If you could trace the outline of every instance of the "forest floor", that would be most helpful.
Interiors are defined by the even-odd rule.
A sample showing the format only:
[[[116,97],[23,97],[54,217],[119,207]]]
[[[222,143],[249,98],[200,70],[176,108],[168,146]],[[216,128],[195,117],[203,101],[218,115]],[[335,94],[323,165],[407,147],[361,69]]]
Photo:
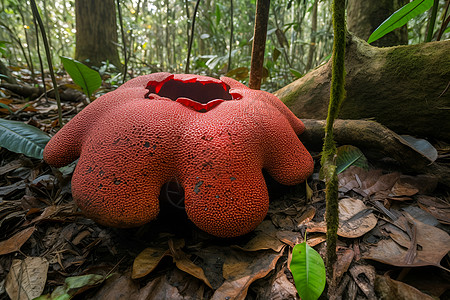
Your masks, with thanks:
[[[183,209],[182,194],[168,197],[169,191],[165,186],[162,192],[169,201],[162,202],[158,219],[142,227],[133,229],[116,229],[101,226],[84,217],[77,208],[71,196],[70,179],[75,166],[59,169],[51,168],[41,160],[34,159],[0,148],[0,299],[30,299],[42,295],[41,299],[109,299],[299,299],[289,267],[293,245],[304,241],[306,231],[307,243],[324,257],[326,245],[324,215],[325,208],[324,183],[318,179],[319,153],[312,153],[316,164],[315,172],[307,182],[313,193],[307,198],[305,184],[292,187],[281,186],[267,176],[267,182],[271,201],[268,216],[255,231],[239,238],[223,239],[213,237],[197,229],[188,219]],[[332,296],[337,299],[450,299],[450,258],[450,195],[449,188],[439,183],[433,176],[421,174],[403,174],[393,166],[370,160],[370,170],[351,167],[339,175],[340,189],[340,220],[338,248],[338,261],[335,267],[335,292]],[[0,118],[23,121],[51,134],[55,132],[57,116],[55,100],[25,98],[3,87],[0,91],[0,102],[10,108],[0,108]],[[79,93],[72,91],[73,100],[68,99],[63,104],[64,119],[68,120],[84,107]],[[446,146],[438,148],[438,162],[450,165],[450,149]],[[25,84],[31,80],[24,70],[15,70]],[[59,84],[73,87],[66,76],[59,76]],[[327,299],[327,289],[320,298]]]

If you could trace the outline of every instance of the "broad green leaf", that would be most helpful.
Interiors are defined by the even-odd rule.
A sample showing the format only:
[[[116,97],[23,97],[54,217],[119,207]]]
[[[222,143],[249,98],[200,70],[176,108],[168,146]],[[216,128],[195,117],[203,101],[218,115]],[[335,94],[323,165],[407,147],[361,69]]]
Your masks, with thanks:
[[[302,300],[317,300],[322,293],[324,289],[326,281],[326,275],[324,263],[320,255],[312,248],[304,242],[293,247],[292,258],[289,268],[293,275],[296,288]]]
[[[93,93],[101,86],[102,80],[98,72],[92,69],[78,61],[68,57],[60,56],[62,62],[66,71],[70,75],[74,82],[80,86],[88,97],[90,98]]]
[[[41,159],[43,158],[43,151],[45,146],[50,139],[44,132],[33,126],[23,123],[23,122],[0,119],[0,147],[3,147],[13,152],[22,153],[30,157]]]
[[[387,19],[372,33],[367,42],[370,43],[382,37],[393,30],[402,26],[406,24],[410,20],[416,16],[426,11],[431,8],[433,4],[433,0],[414,0],[401,8],[395,12]]]
[[[360,167],[364,169],[368,169],[368,163],[367,159],[361,151],[361,150],[354,146],[350,145],[343,145],[345,146],[338,147],[337,150],[336,164],[337,170],[336,169],[337,174],[341,173],[349,167],[353,165]]]

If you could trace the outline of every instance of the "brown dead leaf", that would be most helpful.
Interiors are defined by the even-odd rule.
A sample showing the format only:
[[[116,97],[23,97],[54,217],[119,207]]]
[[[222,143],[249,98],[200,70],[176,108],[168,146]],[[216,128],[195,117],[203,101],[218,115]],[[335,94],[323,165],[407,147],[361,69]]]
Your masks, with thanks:
[[[74,238],[72,242],[74,245],[78,245],[83,239],[91,235],[91,232],[89,230],[85,230],[81,232],[77,234],[78,235]]]
[[[344,198],[339,201],[339,220],[338,235],[347,238],[353,238],[360,237],[374,228],[377,223],[377,219],[373,213],[366,206],[362,200],[351,198]],[[326,221],[317,223],[311,222],[307,224],[307,232],[326,232]]]
[[[319,234],[313,237],[307,237],[307,244],[311,247],[313,247],[321,243],[326,241],[326,235],[324,234]]]
[[[245,299],[249,287],[251,283],[258,279],[265,277],[268,273],[274,269],[277,261],[283,255],[283,250],[278,253],[271,250],[254,252],[250,253],[237,250],[232,250],[226,258],[226,260],[223,266],[223,277],[225,278],[225,282],[216,290],[211,300],[233,299],[240,300]]]
[[[408,253],[406,248],[400,245],[392,239],[378,241],[378,243],[374,245],[367,245],[367,249],[363,256],[364,259],[371,259],[395,266],[406,267],[414,267],[431,265],[440,267],[440,261],[450,250],[450,236],[444,231],[433,226],[428,225],[417,220],[409,216],[410,221],[413,222],[416,230],[416,235],[417,245],[420,247],[412,263],[407,265],[405,262],[405,258]],[[397,235],[396,241],[401,242],[401,239],[407,239],[403,234],[403,236]],[[404,240],[403,244],[409,243],[409,241]]]
[[[98,291],[92,298],[93,299],[123,300],[132,299],[137,299],[137,294],[139,291],[139,283],[131,279],[128,273],[124,275],[120,275],[116,273],[109,277],[101,287]]]
[[[135,299],[140,300],[159,300],[163,299],[178,300],[182,300],[186,299],[181,295],[176,287],[171,285],[167,280],[165,274],[151,281],[144,287],[140,289],[139,294]],[[130,297],[126,299],[131,299]]]
[[[444,224],[450,225],[450,204],[441,199],[434,197],[422,195],[418,195],[416,198],[419,206],[426,211],[432,215],[440,222]]]
[[[44,289],[47,277],[47,273],[49,265],[48,261],[44,258],[38,257],[28,257],[24,260],[14,259],[6,279],[5,289],[9,296],[13,300],[27,300],[35,298],[41,295]]]
[[[368,196],[369,196],[379,191],[390,190],[394,185],[399,178],[401,173],[395,172],[379,176],[378,178],[372,178],[377,181],[372,185],[368,185],[367,182],[362,181],[363,192]]]
[[[22,190],[26,188],[27,184],[26,184],[25,180],[22,180],[7,186],[4,186],[0,187],[0,196],[2,196],[6,197],[10,194],[18,190]]]
[[[24,166],[25,162],[24,160],[17,159],[13,161],[12,161],[5,165],[0,167],[0,175],[3,175],[9,172],[17,169],[23,166]]]
[[[391,189],[399,178],[401,174],[397,172],[386,174],[382,174],[382,170],[369,170],[367,171],[358,167],[353,166],[338,175],[339,181],[339,187],[340,191],[345,192],[352,190],[364,196],[369,196],[378,192],[383,191],[387,191]]]
[[[419,191],[419,189],[408,183],[401,180],[401,177],[394,185],[391,190],[394,196],[398,197],[405,196],[412,196],[418,193]]]
[[[377,275],[375,281],[375,290],[377,294],[381,299],[392,300],[404,299],[413,300],[430,300],[434,299],[434,298],[421,292],[415,288],[402,282],[398,281],[392,279],[387,276],[381,276]]]
[[[177,268],[203,281],[206,285],[212,288],[211,284],[206,277],[204,272],[202,268],[193,263],[181,249],[182,246],[174,246],[174,241],[169,239],[169,247],[173,258]],[[184,239],[183,241],[183,247],[184,245]]]
[[[184,247],[184,240],[174,240],[170,239],[168,243],[167,247],[150,247],[143,250],[136,258],[133,263],[132,278],[135,279],[143,277],[152,272],[164,257],[171,256],[178,269],[179,269],[199,279],[211,288],[212,287],[202,268],[193,263],[189,258],[186,253],[182,251],[182,247]]]
[[[278,252],[284,247],[284,243],[280,241],[277,237],[277,233],[278,231],[270,220],[264,220],[255,230],[256,236],[246,243],[243,247],[237,246],[232,246],[232,247],[240,249],[244,251],[257,251],[262,250],[271,249]]]
[[[31,224],[46,220],[46,221],[50,220],[59,221],[68,221],[68,216],[73,216],[75,215],[74,210],[74,204],[66,204],[62,205],[55,205],[49,206],[45,208],[41,215],[35,218],[31,221]]]
[[[19,251],[23,244],[30,238],[33,233],[35,229],[35,227],[30,227],[28,228],[23,230],[17,233],[10,238],[4,241],[0,241],[0,255],[2,255],[14,252]]]
[[[297,224],[297,226],[300,226],[306,223],[307,223],[313,219],[316,213],[316,211],[315,207],[311,206],[308,206],[305,212],[300,216],[295,218],[295,220]]]
[[[135,259],[133,265],[131,278],[135,279],[143,277],[147,275],[153,271],[162,259],[166,256],[170,255],[168,248],[148,247],[141,252]]]
[[[350,269],[350,273],[358,286],[363,292],[369,300],[377,300],[374,290],[374,286],[376,274],[374,266],[369,265],[355,265]]]
[[[436,188],[438,181],[436,177],[429,175],[423,174],[415,176],[405,175],[401,175],[394,186],[404,187],[408,188],[417,189],[419,194],[423,194],[432,193]]]
[[[276,236],[279,240],[285,244],[290,246],[294,248],[295,244],[300,243],[304,240],[299,232],[287,231],[277,231]]]
[[[297,291],[295,285],[291,282],[290,282],[286,276],[284,267],[277,274],[276,278],[272,285],[271,291],[269,296],[269,300],[270,299],[296,300]]]
[[[354,251],[352,249],[346,248],[340,248],[337,253],[337,260],[334,266],[333,281],[333,282],[338,283],[345,272],[347,272],[350,265],[353,260],[354,255]]]

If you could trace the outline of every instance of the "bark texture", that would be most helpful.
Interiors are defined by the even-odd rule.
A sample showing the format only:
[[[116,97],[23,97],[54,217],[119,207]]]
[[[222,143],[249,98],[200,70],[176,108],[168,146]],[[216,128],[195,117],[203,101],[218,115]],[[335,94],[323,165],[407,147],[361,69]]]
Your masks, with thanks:
[[[101,1],[91,0],[76,0],[75,4],[76,10],[76,47],[75,58],[82,62],[89,60],[88,65],[100,66],[103,61],[108,61],[113,64],[118,68],[120,67],[120,62],[117,47],[118,38],[117,29],[115,5],[114,0],[105,0]]]
[[[265,49],[267,30],[269,10],[270,8],[270,0],[257,0],[257,4],[255,17],[254,34],[253,44],[252,48],[251,67],[249,82],[249,87],[253,89],[260,89],[263,72],[263,66]]]
[[[346,56],[346,90],[347,94],[340,111],[339,118],[344,119],[373,119],[400,134],[408,134],[422,137],[435,138],[450,141],[450,124],[449,120],[450,96],[449,86],[450,82],[450,41],[434,42],[416,45],[381,48],[373,47],[355,36],[349,35],[347,39]],[[329,62],[274,93],[300,118],[321,119],[326,119],[330,91],[331,63]]]

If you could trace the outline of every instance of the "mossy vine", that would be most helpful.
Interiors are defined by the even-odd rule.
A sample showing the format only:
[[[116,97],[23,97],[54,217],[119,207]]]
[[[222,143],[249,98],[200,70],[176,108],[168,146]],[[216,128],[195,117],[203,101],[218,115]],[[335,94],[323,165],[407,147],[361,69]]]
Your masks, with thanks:
[[[326,182],[326,198],[327,246],[326,258],[328,278],[333,278],[333,265],[337,258],[336,253],[337,235],[337,231],[339,223],[338,196],[338,181],[335,162],[336,151],[336,147],[333,135],[333,124],[338,115],[340,107],[345,95],[344,85],[345,73],[344,66],[345,44],[345,37],[346,33],[345,26],[345,0],[334,0],[332,5],[333,13],[333,22],[334,36],[332,60],[332,74],[330,96],[324,142],[321,161],[322,167],[321,173]]]

